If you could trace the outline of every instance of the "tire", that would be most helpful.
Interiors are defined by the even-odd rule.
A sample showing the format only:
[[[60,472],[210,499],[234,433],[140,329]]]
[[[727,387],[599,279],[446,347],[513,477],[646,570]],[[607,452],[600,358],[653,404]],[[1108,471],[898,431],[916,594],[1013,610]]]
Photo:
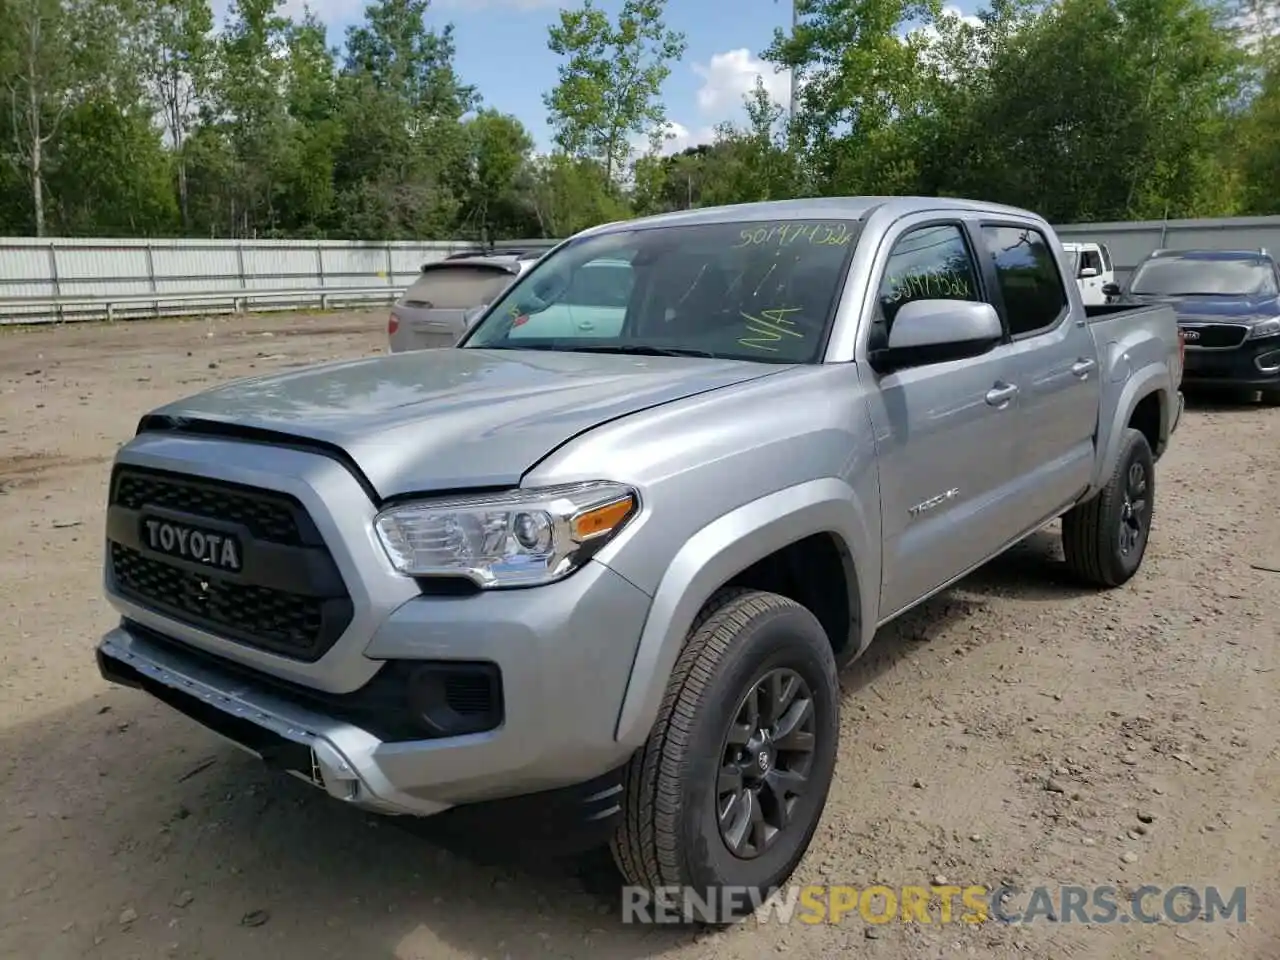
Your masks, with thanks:
[[[1280,389],[1265,389],[1260,392],[1260,402],[1265,406],[1280,406]]]
[[[1118,460],[1112,475],[1105,487],[1091,499],[1075,507],[1062,518],[1062,540],[1067,567],[1075,577],[1092,586],[1115,588],[1127,582],[1140,568],[1150,536],[1156,490],[1153,454],[1144,435],[1136,429],[1127,428],[1121,442]]]
[[[669,682],[654,729],[626,772],[622,823],[612,844],[614,859],[627,884],[649,889],[680,887],[681,891],[663,891],[662,909],[677,912],[682,921],[714,925],[730,923],[748,914],[789,879],[809,847],[825,805],[835,766],[838,744],[839,682],[830,642],[812,612],[777,594],[733,588],[716,593],[695,621]],[[744,714],[749,696],[762,682],[769,687],[757,702],[766,722],[771,694],[793,692],[794,698],[782,717],[790,726],[793,710],[804,715],[786,744],[752,739],[741,782],[746,787],[783,782],[785,773],[800,771],[808,781],[802,794],[786,799],[789,821],[768,840],[748,829],[738,854],[731,849],[739,816],[755,805],[767,823],[777,811],[771,789],[762,785],[749,801],[728,802],[735,792],[720,793],[734,778],[722,771],[730,754],[729,730]],[[721,831],[721,802],[727,810],[728,837]],[[735,738],[747,739],[741,725]]]

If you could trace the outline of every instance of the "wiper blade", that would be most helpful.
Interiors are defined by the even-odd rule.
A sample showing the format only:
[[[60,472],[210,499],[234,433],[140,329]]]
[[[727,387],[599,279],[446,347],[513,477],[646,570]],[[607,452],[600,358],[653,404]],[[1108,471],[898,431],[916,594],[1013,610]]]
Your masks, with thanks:
[[[584,345],[565,348],[572,352],[610,353],[651,356],[698,357],[715,359],[719,358],[715,353],[689,348],[662,347],[649,345],[625,344],[617,345]]]

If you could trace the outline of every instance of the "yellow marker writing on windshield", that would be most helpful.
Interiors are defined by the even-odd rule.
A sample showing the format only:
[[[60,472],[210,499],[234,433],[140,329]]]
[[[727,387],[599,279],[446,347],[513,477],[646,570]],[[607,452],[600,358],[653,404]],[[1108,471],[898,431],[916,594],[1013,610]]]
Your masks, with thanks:
[[[741,315],[746,322],[746,327],[751,336],[741,338],[738,342],[743,346],[770,352],[777,352],[777,347],[770,345],[782,341],[783,335],[794,337],[800,340],[804,339],[803,333],[794,329],[794,322],[785,318],[787,314],[799,312],[800,308],[779,308],[762,311],[759,317],[742,311]]]

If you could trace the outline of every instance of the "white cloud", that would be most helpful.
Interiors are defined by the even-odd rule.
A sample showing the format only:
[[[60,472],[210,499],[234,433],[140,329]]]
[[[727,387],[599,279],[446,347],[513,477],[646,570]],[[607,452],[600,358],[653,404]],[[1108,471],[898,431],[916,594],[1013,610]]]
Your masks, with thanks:
[[[665,136],[658,154],[666,156],[674,155],[690,147],[705,143],[710,143],[714,140],[715,132],[711,126],[705,126],[695,131],[678,122],[667,121]],[[638,154],[648,154],[651,150],[650,138],[646,136],[636,136],[631,139],[631,144]]]
[[[700,112],[712,124],[726,120],[740,123],[743,118],[744,98],[754,90],[757,78],[761,78],[772,99],[778,104],[787,105],[790,95],[790,72],[775,72],[773,65],[758,58],[746,47],[714,54],[706,64],[695,63],[692,70],[704,80],[697,94],[697,101]]]
[[[957,20],[975,29],[983,27],[982,21],[976,16],[964,14],[959,8],[951,5],[944,5],[941,11],[939,19],[949,21]],[[926,42],[931,43],[935,42],[941,37],[937,25],[930,24],[925,26],[912,29],[904,32],[903,38],[917,37]]]

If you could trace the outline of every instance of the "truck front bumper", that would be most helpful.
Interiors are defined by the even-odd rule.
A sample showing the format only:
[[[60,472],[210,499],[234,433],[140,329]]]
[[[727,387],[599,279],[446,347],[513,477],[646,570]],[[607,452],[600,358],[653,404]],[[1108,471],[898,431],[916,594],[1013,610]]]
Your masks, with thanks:
[[[649,598],[605,566],[592,562],[567,580],[539,589],[463,598],[422,597],[405,603],[386,620],[365,655],[401,663],[480,661],[495,666],[502,677],[502,720],[494,729],[460,735],[422,734],[422,739],[377,735],[377,724],[353,720],[351,711],[327,708],[324,698],[349,697],[306,690],[202,651],[127,619],[101,639],[96,652],[100,672],[109,681],[143,690],[254,756],[319,788],[344,803],[379,813],[418,816],[484,814],[489,825],[518,821],[525,833],[532,822],[563,847],[606,837],[620,809],[621,773],[630,755],[612,736],[635,645],[648,612]],[[517,817],[486,816],[519,808]]]

